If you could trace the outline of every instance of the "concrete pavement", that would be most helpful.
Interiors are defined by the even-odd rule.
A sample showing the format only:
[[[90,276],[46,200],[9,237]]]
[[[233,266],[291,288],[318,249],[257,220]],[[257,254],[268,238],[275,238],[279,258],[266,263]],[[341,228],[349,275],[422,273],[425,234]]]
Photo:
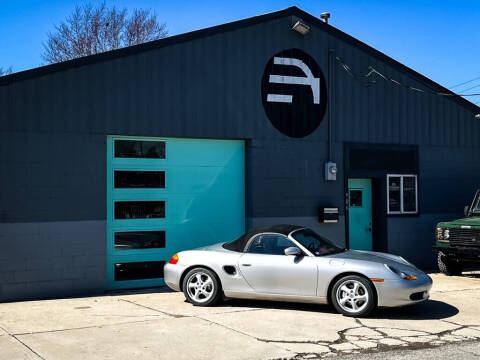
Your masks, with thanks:
[[[160,290],[82,298],[11,303],[0,304],[0,359],[117,359],[145,358],[152,359],[315,359],[329,356],[390,351],[403,352],[407,349],[427,349],[450,344],[477,344],[480,339],[480,274],[473,273],[460,277],[448,277],[433,273],[434,284],[430,301],[416,306],[393,309],[382,309],[366,319],[347,318],[335,313],[330,307],[319,305],[232,300],[211,308],[194,307],[184,301],[183,294]]]
[[[467,341],[465,342],[458,342],[448,345],[422,348],[418,349],[413,349],[405,348],[388,352],[388,360],[433,360],[444,359],[467,360],[478,360],[480,357],[480,342],[476,341]],[[385,353],[378,353],[374,353],[347,355],[342,357],[342,360],[385,360]]]

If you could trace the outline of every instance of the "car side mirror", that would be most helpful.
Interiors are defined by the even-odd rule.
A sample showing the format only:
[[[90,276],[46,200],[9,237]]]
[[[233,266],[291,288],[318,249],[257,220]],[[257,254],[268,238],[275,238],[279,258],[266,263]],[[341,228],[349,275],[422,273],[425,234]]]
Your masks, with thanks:
[[[284,250],[285,255],[296,256],[302,256],[303,254],[303,252],[297,247],[289,247]]]
[[[470,205],[469,207],[468,205],[464,207],[464,216],[468,217],[469,215],[469,209]]]

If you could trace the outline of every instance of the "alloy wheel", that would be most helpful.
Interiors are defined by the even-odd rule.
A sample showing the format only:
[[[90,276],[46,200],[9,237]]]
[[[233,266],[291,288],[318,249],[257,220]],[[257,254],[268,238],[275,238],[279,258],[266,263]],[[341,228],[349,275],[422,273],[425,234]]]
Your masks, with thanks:
[[[369,295],[367,290],[365,286],[360,281],[349,279],[339,285],[336,292],[336,299],[339,306],[345,311],[352,314],[359,313],[365,309],[368,305],[369,301]]]
[[[199,303],[204,303],[211,299],[214,294],[215,290],[215,286],[213,281],[211,277],[207,273],[203,272],[195,272],[188,278],[187,283],[187,292],[190,298],[194,300]]]

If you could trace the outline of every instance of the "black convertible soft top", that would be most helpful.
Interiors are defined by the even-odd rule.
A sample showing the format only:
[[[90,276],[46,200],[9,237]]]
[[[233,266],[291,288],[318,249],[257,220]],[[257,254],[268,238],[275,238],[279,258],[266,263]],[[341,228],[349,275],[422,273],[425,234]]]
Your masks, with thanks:
[[[282,234],[288,236],[292,232],[296,230],[304,228],[305,227],[294,225],[276,225],[272,226],[256,227],[251,229],[246,233],[237,239],[231,242],[222,245],[225,249],[238,252],[243,252],[247,243],[249,239],[258,234],[267,232],[276,233]]]

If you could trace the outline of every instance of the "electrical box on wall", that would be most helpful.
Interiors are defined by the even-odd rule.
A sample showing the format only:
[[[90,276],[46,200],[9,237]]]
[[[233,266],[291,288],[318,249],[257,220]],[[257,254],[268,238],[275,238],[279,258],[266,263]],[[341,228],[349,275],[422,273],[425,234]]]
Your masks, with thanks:
[[[325,164],[325,180],[330,181],[336,181],[336,177],[338,170],[336,163],[332,162],[328,162],[326,163]]]
[[[339,217],[339,211],[338,207],[320,207],[319,210],[319,222],[326,223],[338,223]]]

